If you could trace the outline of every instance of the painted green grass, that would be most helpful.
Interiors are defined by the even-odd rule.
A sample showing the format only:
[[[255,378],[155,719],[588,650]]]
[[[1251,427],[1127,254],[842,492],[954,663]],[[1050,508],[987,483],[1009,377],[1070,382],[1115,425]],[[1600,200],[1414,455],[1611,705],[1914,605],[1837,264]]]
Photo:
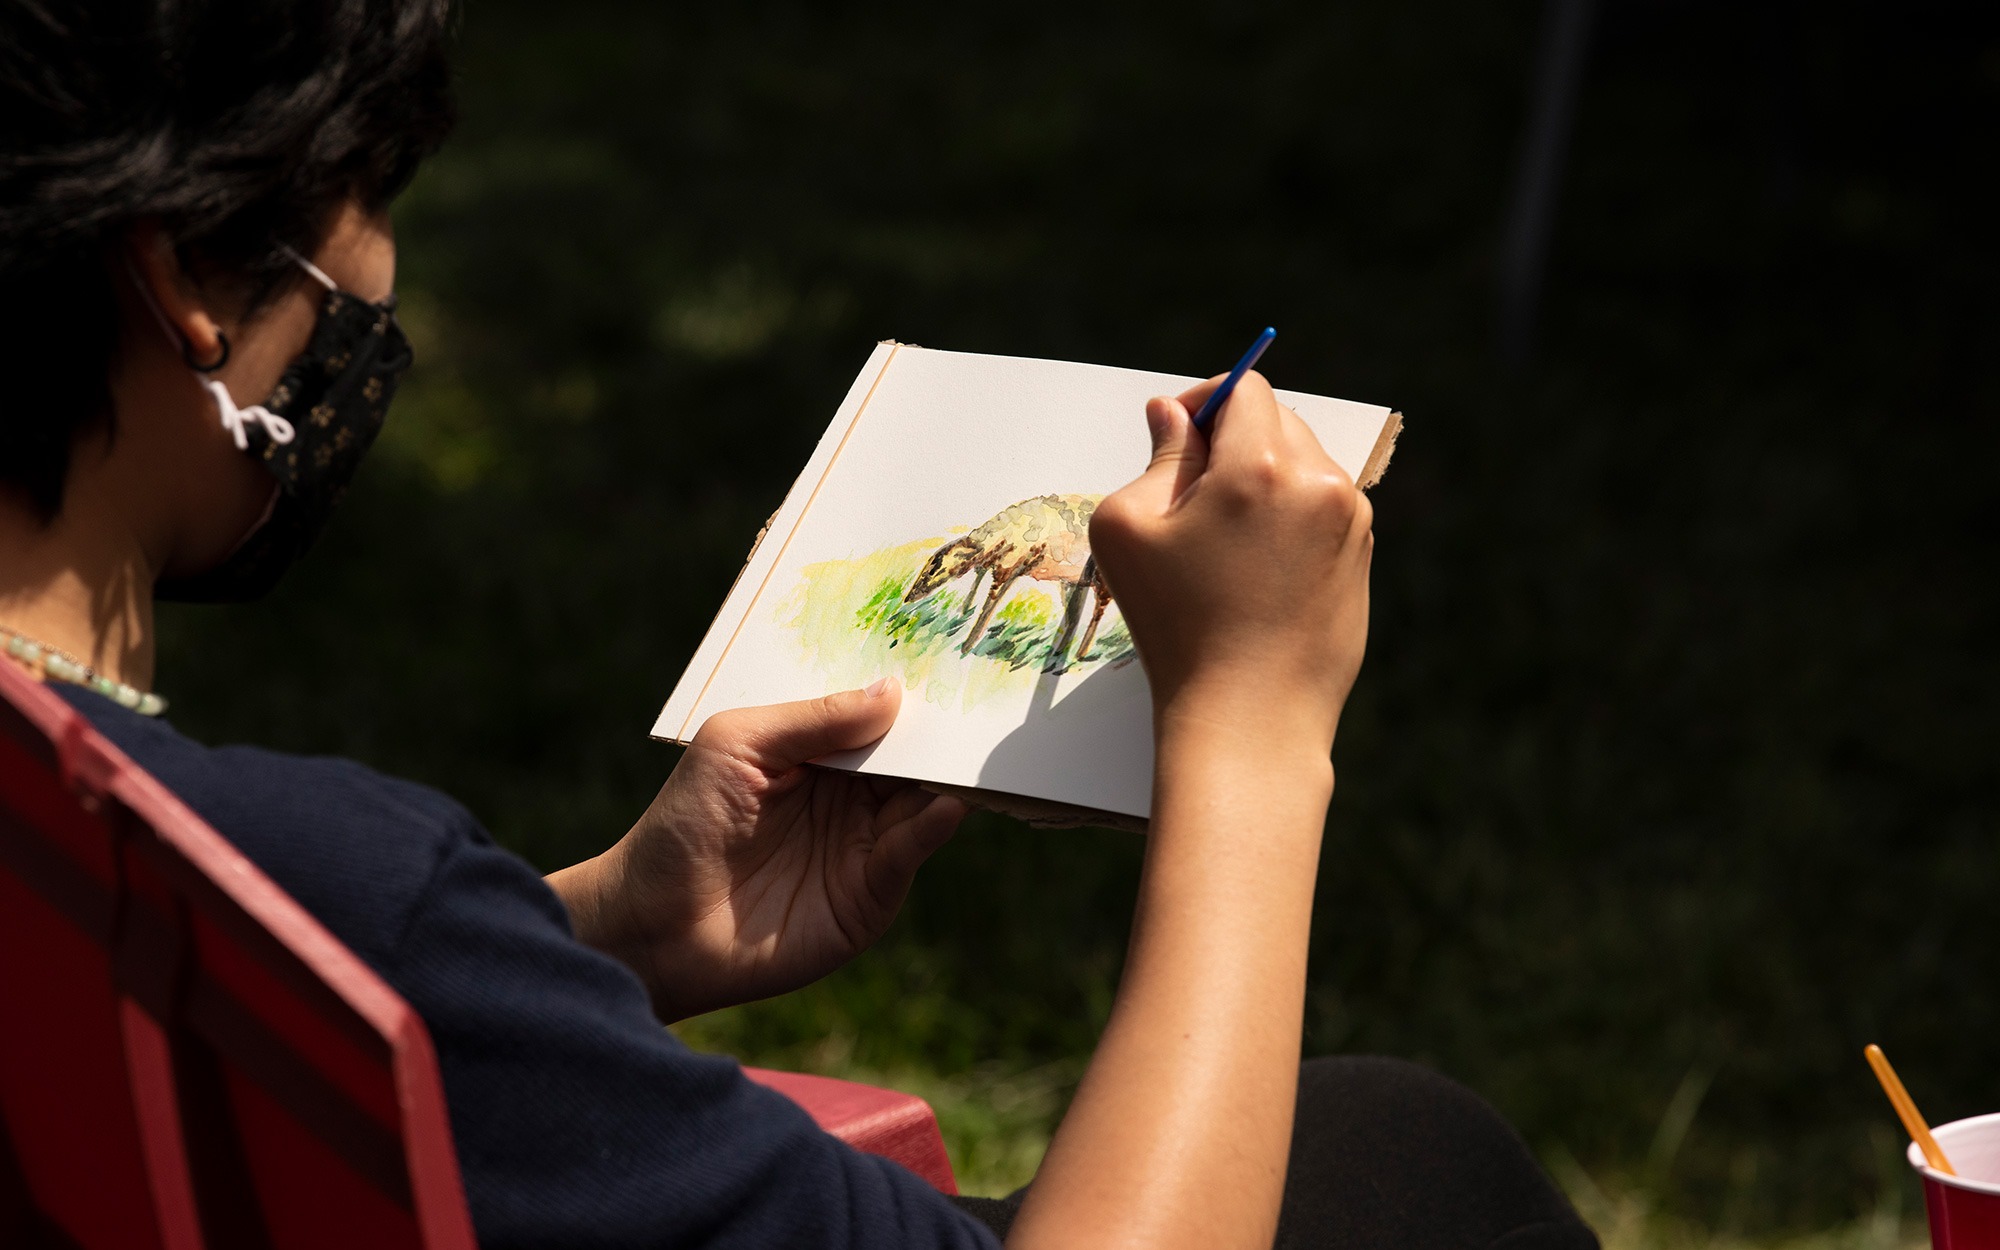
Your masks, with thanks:
[[[807,565],[795,590],[776,609],[777,620],[796,631],[803,652],[828,678],[829,689],[849,688],[890,673],[935,703],[969,708],[998,693],[1026,691],[1047,666],[1062,633],[1065,587],[1051,589],[1048,583],[1025,581],[1014,584],[968,653],[960,650],[991,583],[964,578],[914,602],[905,602],[907,587],[942,538],[899,545],[852,559]],[[1087,656],[1070,658],[1069,669],[1128,663],[1136,654],[1131,637],[1114,604],[1108,611]]]

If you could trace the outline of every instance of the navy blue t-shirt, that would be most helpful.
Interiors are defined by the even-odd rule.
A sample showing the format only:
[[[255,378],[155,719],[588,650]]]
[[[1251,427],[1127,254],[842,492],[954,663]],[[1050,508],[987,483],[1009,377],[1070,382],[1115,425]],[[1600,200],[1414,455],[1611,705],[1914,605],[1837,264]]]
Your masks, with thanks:
[[[464,808],[437,792],[340,759],[291,756],[249,747],[208,748],[79,687],[57,689],[117,745],[215,827],[398,991],[424,1018],[437,1051],[470,1209],[482,1245],[489,1247],[683,1247],[751,1248],[997,1247],[993,1234],[904,1167],[850,1148],[822,1132],[795,1103],[746,1079],[733,1059],[694,1053],[659,1024],[637,977],[622,964],[576,941],[562,903],[525,861],[499,848]]]

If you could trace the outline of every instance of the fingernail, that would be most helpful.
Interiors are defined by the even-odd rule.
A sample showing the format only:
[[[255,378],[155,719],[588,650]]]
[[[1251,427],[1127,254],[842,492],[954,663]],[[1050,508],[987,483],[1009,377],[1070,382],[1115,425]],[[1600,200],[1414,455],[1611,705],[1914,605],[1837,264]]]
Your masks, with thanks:
[[[1162,399],[1157,399],[1146,404],[1145,414],[1150,433],[1156,439],[1162,436],[1170,426],[1171,412],[1169,404]]]
[[[872,698],[877,697],[884,693],[888,687],[890,679],[885,676],[876,680],[864,688],[863,693],[868,697]]]

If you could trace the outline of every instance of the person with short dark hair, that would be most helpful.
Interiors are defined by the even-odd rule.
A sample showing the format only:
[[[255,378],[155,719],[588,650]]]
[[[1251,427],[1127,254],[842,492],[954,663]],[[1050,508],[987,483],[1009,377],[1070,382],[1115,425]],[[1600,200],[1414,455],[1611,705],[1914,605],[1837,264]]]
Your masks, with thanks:
[[[1188,419],[1215,383],[1147,405],[1153,462],[1095,511],[1091,541],[1135,639],[1155,700],[1156,795],[1130,955],[1102,1041],[1032,1187],[1006,1200],[948,1199],[897,1164],[850,1150],[725,1058],[690,1052],[660,1022],[793,989],[840,966],[884,932],[924,860],[954,832],[965,806],[907,783],[806,767],[806,760],[875,741],[897,716],[895,684],[712,716],[635,826],[609,852],[541,879],[444,795],[341,761],[197,744],[172,730],[152,690],[154,597],[238,601],[264,594],[314,542],[381,427],[412,352],[396,322],[389,204],[450,129],[448,0],[23,0],[0,8],[0,498],[0,652],[45,680],[284,887],[416,1008],[435,1043],[473,1220],[486,1246],[726,1247],[1259,1246],[1594,1247],[1594,1240],[1506,1123],[1468,1091],[1408,1063],[1352,1059],[1298,1063],[1309,917],[1339,714],[1363,658],[1372,542],[1370,504],[1257,374],[1247,376],[1209,440]]]

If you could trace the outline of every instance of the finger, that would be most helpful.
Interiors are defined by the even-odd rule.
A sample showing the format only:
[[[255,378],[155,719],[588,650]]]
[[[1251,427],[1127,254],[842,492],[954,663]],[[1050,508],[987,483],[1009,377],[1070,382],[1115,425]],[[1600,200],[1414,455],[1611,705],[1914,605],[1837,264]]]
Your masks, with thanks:
[[[1285,437],[1279,416],[1277,400],[1267,380],[1253,369],[1245,374],[1208,429],[1213,461],[1217,466],[1261,458],[1286,449]]]
[[[970,808],[963,800],[947,795],[937,795],[912,817],[891,826],[876,842],[866,866],[867,887],[871,898],[891,916],[899,908],[920,866],[950,839]]]
[[[1354,490],[1352,477],[1343,466],[1326,452],[1316,433],[1294,409],[1280,402],[1277,407],[1280,435],[1296,464],[1315,470],[1347,490]]]
[[[1355,488],[1350,474],[1325,451],[1311,427],[1290,406],[1279,404],[1277,410],[1281,437],[1287,458],[1295,468],[1316,477],[1327,489],[1321,497],[1330,510],[1329,519],[1339,533],[1349,540],[1368,529],[1372,516],[1366,496]]]
[[[1151,512],[1163,512],[1183,490],[1205,470],[1208,462],[1207,439],[1194,429],[1189,411],[1181,399],[1164,397],[1150,400],[1145,411],[1152,447],[1150,462],[1139,478],[1125,488],[1131,500]]]
[[[916,782],[894,778],[895,784],[885,792],[878,788],[874,788],[878,803],[874,823],[876,829],[885,830],[916,816],[937,796]]]
[[[1177,398],[1189,413],[1198,412],[1209,397],[1227,379],[1227,374],[1217,374],[1207,380],[1185,390]]]
[[[1326,453],[1316,434],[1294,409],[1281,403],[1277,406],[1281,437],[1296,458],[1309,463],[1339,466]]]
[[[864,689],[847,691],[809,700],[728,711],[712,715],[697,734],[693,745],[719,749],[749,760],[768,772],[777,772],[839,751],[857,749],[878,740],[893,724],[900,706],[901,685],[887,676]]]

